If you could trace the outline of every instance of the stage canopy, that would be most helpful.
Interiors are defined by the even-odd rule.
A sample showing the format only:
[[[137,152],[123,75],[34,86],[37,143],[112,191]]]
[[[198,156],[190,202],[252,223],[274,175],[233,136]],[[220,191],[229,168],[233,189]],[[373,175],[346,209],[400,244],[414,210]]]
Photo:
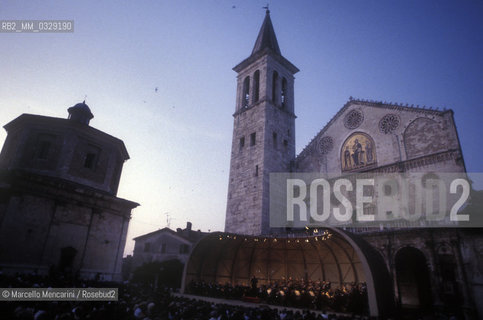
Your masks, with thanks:
[[[367,286],[370,313],[374,316],[392,313],[393,299],[392,283],[382,258],[372,247],[359,237],[338,229],[329,228],[318,231],[318,235],[301,237],[249,236],[224,233],[211,233],[201,240],[193,249],[185,268],[183,280],[183,288],[193,280],[209,282],[238,284],[249,286],[251,277],[256,276],[259,285],[291,278],[297,280],[330,281],[333,289],[346,284],[366,282]]]

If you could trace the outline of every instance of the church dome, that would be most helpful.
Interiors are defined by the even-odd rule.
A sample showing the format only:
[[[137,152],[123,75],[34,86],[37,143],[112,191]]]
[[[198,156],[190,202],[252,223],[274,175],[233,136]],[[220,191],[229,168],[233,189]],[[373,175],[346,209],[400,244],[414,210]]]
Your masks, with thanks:
[[[88,125],[90,120],[94,117],[90,109],[84,100],[82,103],[78,103],[72,107],[68,108],[69,117],[68,118],[73,121]]]

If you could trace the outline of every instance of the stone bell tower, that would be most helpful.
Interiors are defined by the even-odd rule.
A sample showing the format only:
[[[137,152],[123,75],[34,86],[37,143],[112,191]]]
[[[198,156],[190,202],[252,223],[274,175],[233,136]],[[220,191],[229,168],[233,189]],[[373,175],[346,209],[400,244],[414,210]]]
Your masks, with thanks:
[[[265,18],[250,56],[232,69],[237,72],[237,86],[236,109],[234,115],[234,128],[233,133],[225,231],[242,234],[255,235],[270,233],[269,222],[269,174],[273,172],[287,172],[290,168],[290,163],[295,157],[295,127],[294,100],[294,74],[299,71],[293,64],[282,56],[270,17],[270,13],[267,9]]]

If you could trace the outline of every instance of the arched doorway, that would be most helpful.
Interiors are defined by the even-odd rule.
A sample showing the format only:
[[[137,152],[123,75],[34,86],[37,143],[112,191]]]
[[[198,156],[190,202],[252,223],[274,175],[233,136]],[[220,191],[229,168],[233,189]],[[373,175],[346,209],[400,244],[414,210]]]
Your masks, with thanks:
[[[411,247],[405,247],[398,251],[395,258],[397,286],[399,301],[400,306],[404,309],[416,309],[423,310],[431,308],[432,302],[429,272],[426,259],[423,253],[418,249]]]

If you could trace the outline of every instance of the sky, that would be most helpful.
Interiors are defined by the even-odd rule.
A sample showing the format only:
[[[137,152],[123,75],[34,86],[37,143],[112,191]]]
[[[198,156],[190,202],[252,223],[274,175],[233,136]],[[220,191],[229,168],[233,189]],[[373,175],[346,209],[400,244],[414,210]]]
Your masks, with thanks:
[[[483,114],[483,0],[341,0],[337,1],[203,0],[107,0],[103,1],[43,0],[0,0],[0,20],[74,20],[74,33],[0,33],[0,124],[4,125],[24,112],[66,118],[68,108],[85,99],[95,116],[90,125],[123,140],[131,157],[124,165],[118,196],[142,204],[132,212],[125,254],[132,254],[133,237],[168,226],[172,228],[185,227],[190,220],[195,230],[222,231],[224,227],[237,73],[231,69],[250,55],[265,14],[264,5],[270,4],[271,18],[283,56],[300,69],[295,81],[296,148],[299,153],[350,97],[453,109],[456,123],[468,172],[483,172],[482,120]],[[0,145],[5,139],[7,132],[0,130]]]

